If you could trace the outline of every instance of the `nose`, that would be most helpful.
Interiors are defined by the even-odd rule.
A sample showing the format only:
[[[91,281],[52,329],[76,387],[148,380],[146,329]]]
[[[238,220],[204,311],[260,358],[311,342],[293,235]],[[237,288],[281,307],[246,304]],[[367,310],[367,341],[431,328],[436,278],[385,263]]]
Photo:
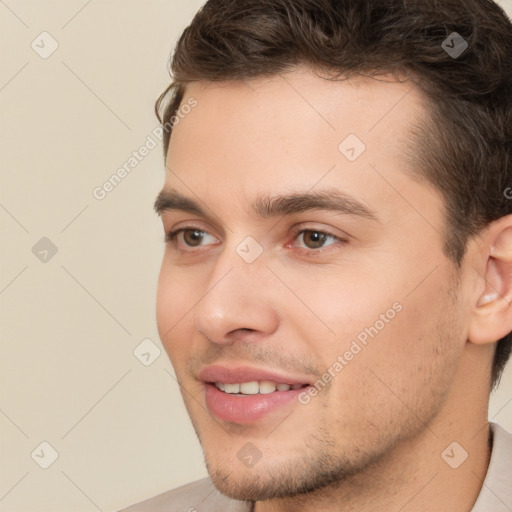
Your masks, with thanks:
[[[202,298],[196,305],[193,311],[193,321],[196,329],[211,341],[217,344],[230,344],[240,339],[255,338],[272,334],[278,328],[278,316],[275,304],[275,283],[272,284],[272,275],[266,267],[263,261],[248,263],[243,261],[234,250],[232,255],[224,255],[220,257],[215,268],[210,277],[208,285]]]

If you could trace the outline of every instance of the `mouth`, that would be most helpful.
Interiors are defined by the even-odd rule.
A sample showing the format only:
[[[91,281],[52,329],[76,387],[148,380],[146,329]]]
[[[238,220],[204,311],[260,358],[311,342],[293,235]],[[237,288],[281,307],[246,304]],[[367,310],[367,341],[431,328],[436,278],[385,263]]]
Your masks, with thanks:
[[[217,382],[213,383],[220,391],[237,396],[243,396],[261,394],[269,394],[278,391],[286,392],[286,391],[299,389],[308,386],[308,384],[296,384],[292,385],[284,383],[278,383],[271,381],[248,381],[250,382],[236,383],[225,383]]]
[[[210,414],[222,421],[242,425],[254,424],[273,412],[286,406],[292,406],[297,403],[297,396],[311,385],[306,378],[294,376],[280,375],[274,372],[263,369],[244,367],[231,367],[216,365],[203,368],[199,373],[199,377],[203,382],[206,404]]]

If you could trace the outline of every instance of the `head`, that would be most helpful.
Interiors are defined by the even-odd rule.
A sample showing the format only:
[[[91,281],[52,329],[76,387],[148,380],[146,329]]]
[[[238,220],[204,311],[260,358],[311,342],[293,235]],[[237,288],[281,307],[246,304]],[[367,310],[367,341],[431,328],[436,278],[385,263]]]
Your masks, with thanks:
[[[512,28],[504,12],[490,0],[405,1],[291,0],[210,0],[198,13],[179,41],[172,62],[173,82],[156,103],[165,132],[166,184],[156,204],[167,232],[175,232],[166,244],[157,297],[157,320],[161,338],[173,364],[213,479],[221,490],[238,498],[257,499],[296,494],[330,485],[373,465],[401,443],[416,436],[448,410],[447,404],[467,393],[476,393],[480,407],[498,380],[511,351],[512,316],[508,305],[512,296],[512,204],[506,189],[512,185]],[[273,410],[239,419],[210,402],[213,391],[208,367],[215,364],[276,374],[305,387],[296,390],[293,400]],[[416,414],[404,406],[414,402]],[[244,464],[247,455],[258,464]]]

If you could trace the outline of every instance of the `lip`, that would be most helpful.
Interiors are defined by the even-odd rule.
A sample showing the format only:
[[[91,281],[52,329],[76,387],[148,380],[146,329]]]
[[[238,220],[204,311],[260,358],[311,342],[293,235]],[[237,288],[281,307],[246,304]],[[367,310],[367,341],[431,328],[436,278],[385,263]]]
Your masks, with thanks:
[[[309,382],[306,378],[282,374],[274,371],[245,366],[228,367],[221,365],[213,365],[202,368],[198,375],[203,382],[206,405],[211,414],[222,421],[244,425],[252,424],[262,419],[272,412],[294,402],[297,403],[298,395],[308,388]],[[301,384],[305,386],[294,390],[282,391],[277,391],[267,394],[260,394],[241,396],[226,393],[220,390],[215,386],[214,382],[229,383],[239,383],[264,380],[293,385]]]
[[[225,393],[221,391],[212,383],[205,383],[205,398],[207,407],[211,414],[222,421],[244,425],[248,425],[256,422],[262,419],[268,414],[297,400],[299,394],[308,388],[305,387],[294,390],[284,391],[276,391],[272,393],[241,396]]]

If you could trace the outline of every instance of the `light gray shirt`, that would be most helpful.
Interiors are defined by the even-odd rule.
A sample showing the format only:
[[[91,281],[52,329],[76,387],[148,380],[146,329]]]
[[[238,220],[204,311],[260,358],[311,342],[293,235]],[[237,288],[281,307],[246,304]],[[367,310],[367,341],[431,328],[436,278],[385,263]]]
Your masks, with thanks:
[[[230,499],[217,491],[208,477],[176,489],[164,493],[124,509],[118,512],[251,512],[252,503]],[[492,436],[492,448],[489,466],[478,498],[471,512],[512,512],[512,435],[497,424],[489,423]]]

